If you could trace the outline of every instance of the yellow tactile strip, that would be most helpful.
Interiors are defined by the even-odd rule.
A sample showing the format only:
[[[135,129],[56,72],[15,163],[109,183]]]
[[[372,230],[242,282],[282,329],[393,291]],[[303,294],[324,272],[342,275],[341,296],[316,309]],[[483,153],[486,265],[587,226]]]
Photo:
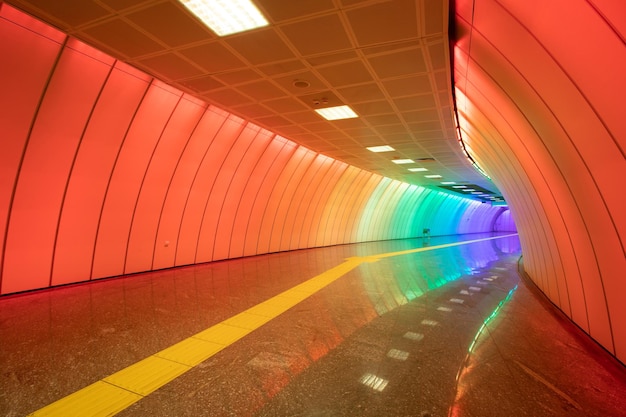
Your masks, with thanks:
[[[517,235],[511,234],[495,237],[485,238],[362,257],[347,258],[345,262],[310,279],[278,295],[134,364],[34,412],[29,416],[80,417],[96,417],[113,416],[199,364],[273,319],[330,284],[363,263],[377,261],[384,258],[502,238]]]

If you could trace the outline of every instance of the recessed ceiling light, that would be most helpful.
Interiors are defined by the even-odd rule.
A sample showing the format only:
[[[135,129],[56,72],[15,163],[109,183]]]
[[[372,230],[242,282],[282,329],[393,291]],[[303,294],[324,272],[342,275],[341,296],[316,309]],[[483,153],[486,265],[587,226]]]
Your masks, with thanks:
[[[431,175],[425,175],[425,178],[435,179],[438,178],[442,178],[442,176],[440,175],[435,174]]]
[[[352,118],[358,118],[357,114],[347,105],[339,106],[318,109],[314,110],[323,117],[328,120],[336,120]]]
[[[466,192],[470,192],[475,191],[475,189],[467,188],[463,189],[460,191]]]
[[[452,181],[445,181],[440,183],[443,185],[449,185],[456,184],[456,182]]]
[[[408,164],[413,163],[415,162],[411,159],[393,159],[392,162],[396,164]]]
[[[378,146],[368,147],[366,149],[372,152],[378,153],[382,152],[395,151],[395,149],[390,146],[386,145],[382,146]]]
[[[459,189],[463,188],[467,188],[467,186],[463,185],[456,185],[451,188]]]
[[[480,195],[483,193],[479,191],[474,191],[472,192],[471,193],[471,194],[476,195]]]
[[[179,0],[181,3],[219,36],[224,36],[253,29],[260,27],[267,26],[268,22],[262,14],[250,0],[235,0],[221,1],[199,0]]]
[[[420,167],[416,168],[408,168],[409,171],[414,172],[423,172],[428,171],[428,169]]]

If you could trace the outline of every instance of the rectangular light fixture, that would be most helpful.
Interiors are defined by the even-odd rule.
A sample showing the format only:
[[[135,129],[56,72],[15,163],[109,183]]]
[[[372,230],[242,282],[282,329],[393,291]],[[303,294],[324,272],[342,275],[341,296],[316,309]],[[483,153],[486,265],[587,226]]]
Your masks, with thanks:
[[[443,185],[449,185],[456,184],[456,182],[452,181],[445,181],[440,183]]]
[[[395,149],[393,147],[386,145],[382,146],[378,146],[368,147],[366,149],[372,152],[378,153],[383,152],[395,151]]]
[[[219,36],[225,36],[269,25],[267,20],[250,0],[179,0],[183,5]]]
[[[442,177],[441,175],[433,174],[431,175],[425,175],[425,178],[435,179],[439,178],[443,178]]]
[[[428,169],[420,167],[416,168],[408,168],[409,171],[414,172],[423,172],[428,171]]]
[[[347,105],[342,105],[344,106],[339,106],[317,109],[315,111],[327,120],[336,120],[354,118],[358,117],[356,113]]]
[[[459,189],[463,188],[467,188],[467,186],[463,185],[456,185],[451,188]]]
[[[396,164],[410,164],[415,162],[411,159],[393,159],[392,162]]]
[[[475,191],[475,189],[467,188],[463,189],[460,191],[467,192],[471,192]]]

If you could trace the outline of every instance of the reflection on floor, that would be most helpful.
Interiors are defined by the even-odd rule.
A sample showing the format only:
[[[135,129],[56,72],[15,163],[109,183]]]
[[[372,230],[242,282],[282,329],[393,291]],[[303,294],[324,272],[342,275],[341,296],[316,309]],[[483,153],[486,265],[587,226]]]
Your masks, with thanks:
[[[438,247],[455,242],[488,238],[488,234],[359,244],[275,254],[150,273],[10,297],[0,298],[0,416],[46,415],[56,401],[108,377],[117,372],[344,263],[347,258],[360,259],[358,266],[303,297],[302,301],[232,344],[228,344],[153,392],[134,396],[140,400],[120,408],[119,416],[615,416],[626,416],[626,369],[551,308],[517,272],[520,251],[518,237],[502,237],[454,246]],[[90,415],[77,405],[68,414],[80,416]]]

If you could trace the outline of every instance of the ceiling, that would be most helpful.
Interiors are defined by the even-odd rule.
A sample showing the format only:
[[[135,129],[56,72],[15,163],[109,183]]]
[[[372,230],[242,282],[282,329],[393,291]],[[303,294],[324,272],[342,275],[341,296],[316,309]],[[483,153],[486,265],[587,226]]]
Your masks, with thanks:
[[[467,195],[459,190],[441,186],[440,181],[453,181],[497,193],[495,186],[473,168],[464,155],[456,139],[448,32],[449,0],[253,0],[271,24],[267,27],[219,38],[175,0],[12,0],[7,2],[52,24],[69,34],[180,89],[320,153],[383,176],[447,192]],[[342,104],[348,104],[360,117],[328,122],[312,110]],[[365,147],[390,144],[397,151],[373,154]],[[391,159],[416,159],[416,164],[396,165]],[[407,168],[426,167],[429,172],[410,172]],[[442,179],[426,179],[424,174],[440,174]]]

